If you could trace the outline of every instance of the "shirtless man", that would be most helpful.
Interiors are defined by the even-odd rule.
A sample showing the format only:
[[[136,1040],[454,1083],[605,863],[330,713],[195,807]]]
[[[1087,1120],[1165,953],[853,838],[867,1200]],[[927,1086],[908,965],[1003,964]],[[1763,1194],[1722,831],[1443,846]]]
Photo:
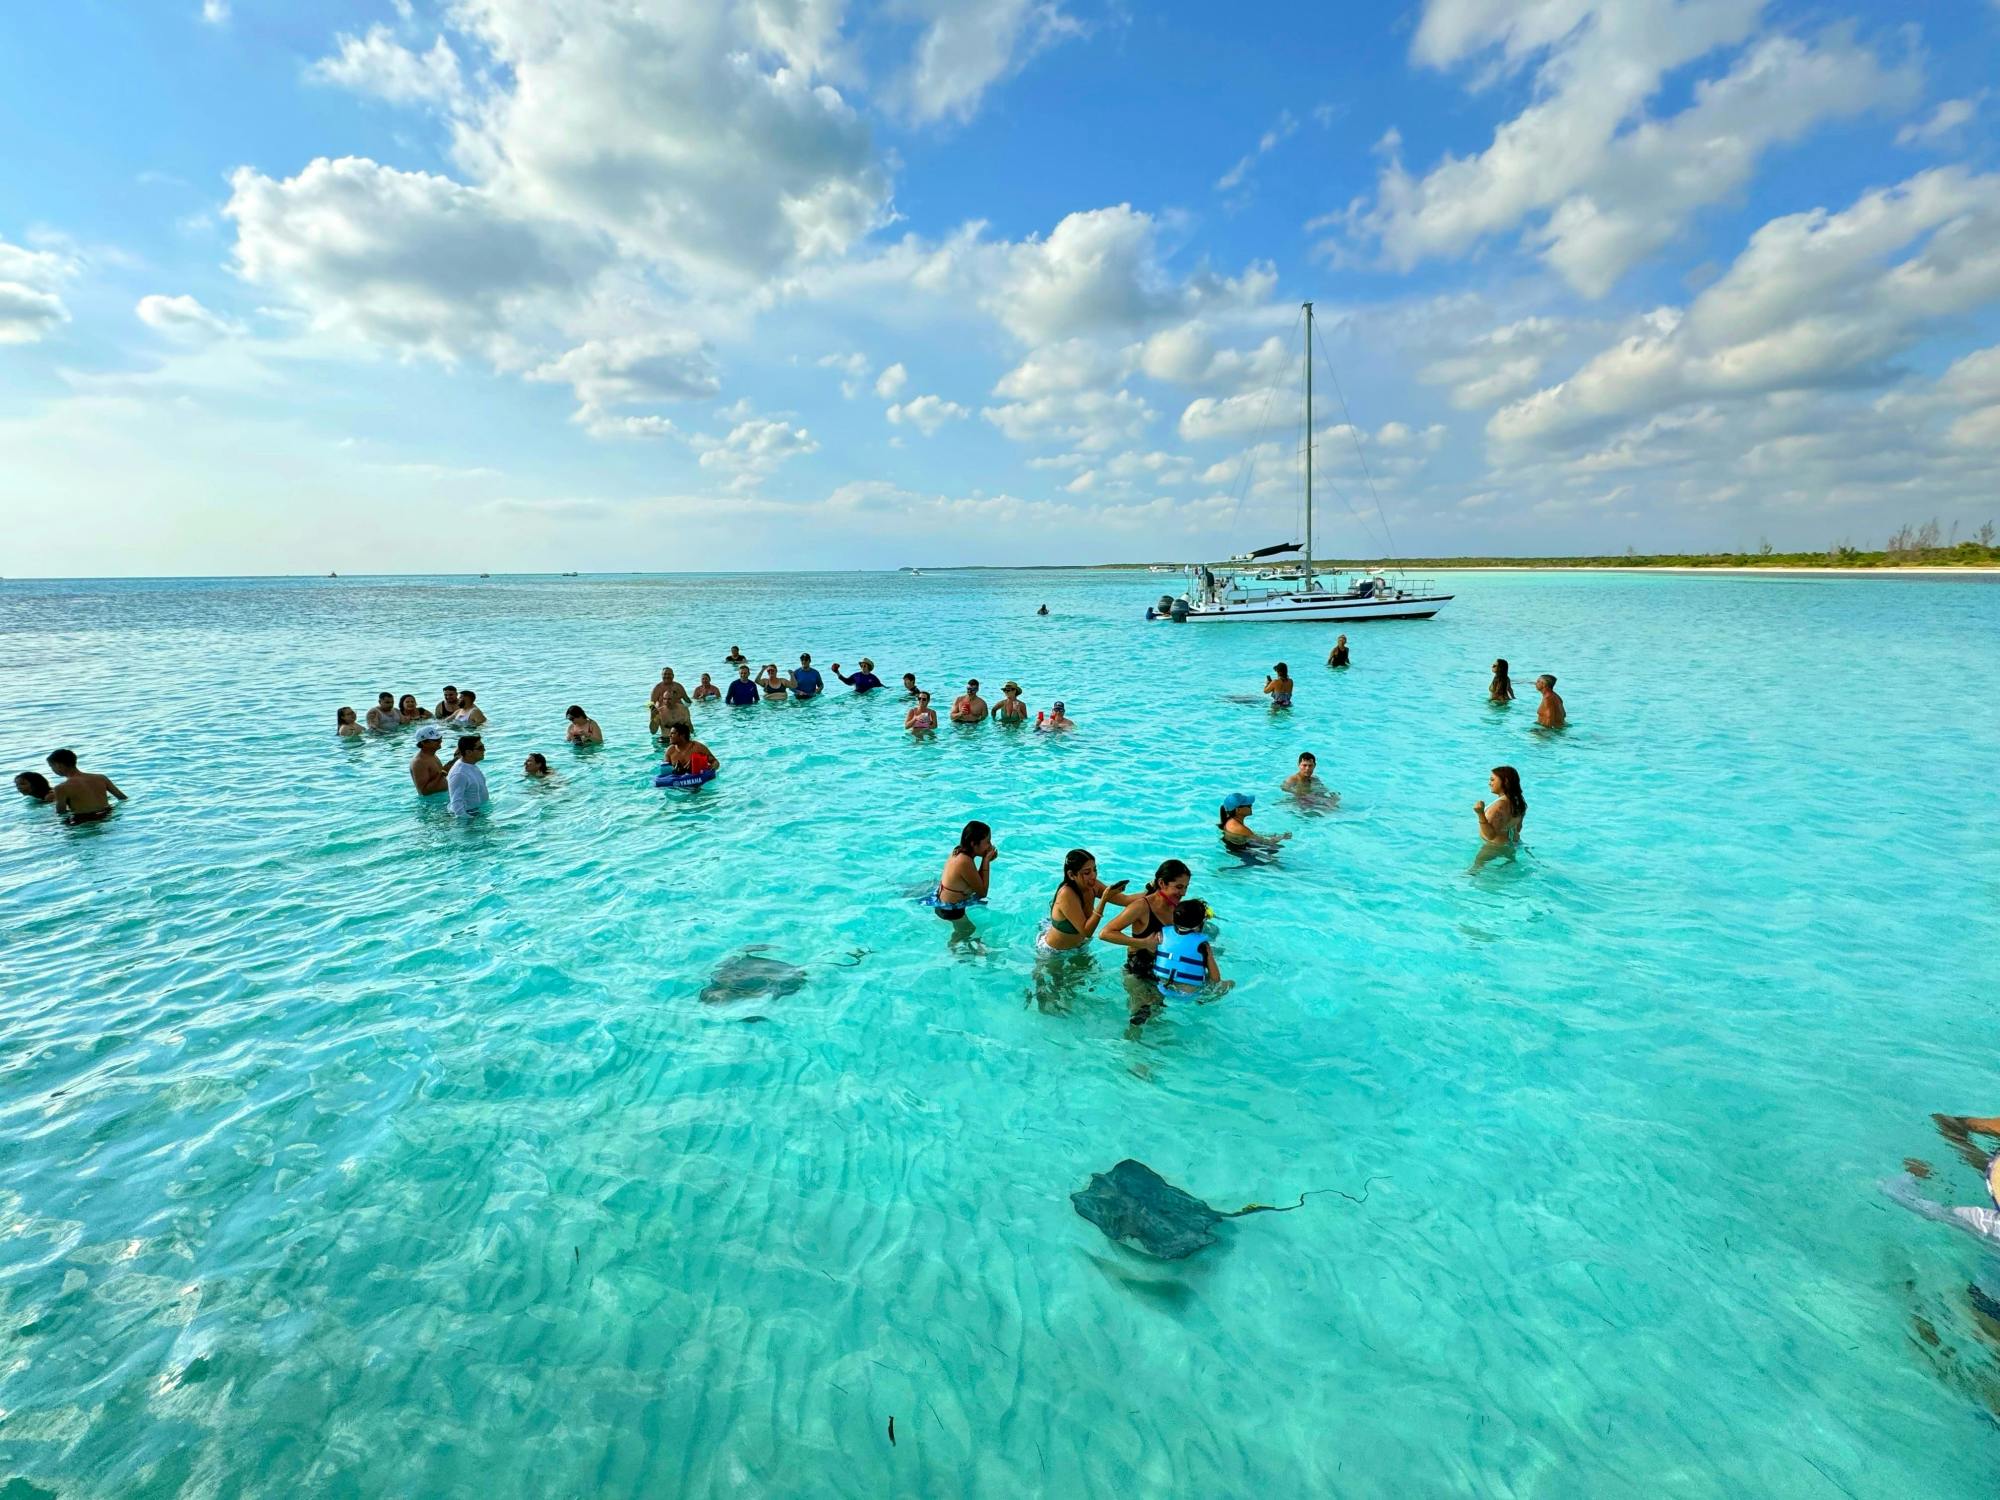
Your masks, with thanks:
[[[970,723],[983,722],[990,712],[988,704],[978,693],[979,685],[977,679],[970,679],[967,684],[966,691],[954,701],[950,714],[951,721],[955,723]]]
[[[366,722],[369,729],[376,732],[386,732],[401,727],[402,721],[397,710],[393,694],[385,691],[378,694],[378,704],[367,712]]]
[[[443,696],[434,711],[434,717],[439,720],[447,720],[457,713],[460,706],[458,689],[453,685],[447,684],[443,689]]]
[[[1555,691],[1556,677],[1550,674],[1543,674],[1536,679],[1535,686],[1542,696],[1537,712],[1537,724],[1545,728],[1560,729],[1566,726],[1566,711],[1562,699]]]
[[[1026,719],[1028,710],[1021,696],[1022,690],[1017,682],[1009,681],[1003,685],[1003,699],[992,708],[992,716],[1009,721],[1021,721]]]
[[[419,795],[426,796],[447,791],[448,770],[437,757],[443,739],[443,732],[432,722],[419,731],[416,753],[409,765],[409,774]]]
[[[650,698],[649,732],[662,733],[675,722],[691,723],[688,692],[675,678],[674,668],[663,666],[660,681],[652,688]]]
[[[603,744],[603,736],[601,728],[580,705],[573,704],[566,709],[567,724],[566,741],[573,744]]]
[[[111,798],[127,801],[127,796],[107,776],[80,771],[75,753],[67,748],[52,751],[45,760],[58,779],[48,797],[65,822],[73,824],[99,821],[111,815]]]
[[[1302,752],[1299,757],[1296,771],[1281,782],[1281,789],[1290,793],[1304,795],[1324,790],[1316,777],[1316,758],[1311,752]]]
[[[471,689],[463,689],[459,695],[459,707],[451,717],[451,724],[465,730],[476,730],[488,723],[487,716],[476,706],[476,692]]]

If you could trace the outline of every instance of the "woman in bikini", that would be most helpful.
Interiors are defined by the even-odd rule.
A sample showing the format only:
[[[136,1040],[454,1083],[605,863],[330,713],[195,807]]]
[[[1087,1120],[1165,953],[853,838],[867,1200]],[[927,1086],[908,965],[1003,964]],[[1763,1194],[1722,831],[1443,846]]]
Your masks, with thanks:
[[[1132,899],[1098,934],[1101,940],[1126,949],[1125,978],[1130,1004],[1130,1019],[1135,1028],[1157,1012],[1161,1001],[1154,964],[1162,933],[1172,922],[1175,908],[1186,896],[1191,877],[1190,867],[1175,858],[1162,863],[1141,895]]]
[[[1475,869],[1497,855],[1504,853],[1511,854],[1519,844],[1521,827],[1526,813],[1526,803],[1517,769],[1510,766],[1499,766],[1490,771],[1489,789],[1496,794],[1493,801],[1481,800],[1474,805],[1482,842],[1474,863]]]
[[[1125,894],[1125,880],[1107,886],[1099,879],[1095,858],[1088,850],[1072,849],[1066,855],[1061,883],[1053,895],[1048,921],[1039,939],[1043,949],[1059,953],[1083,949],[1095,935],[1108,910],[1121,909],[1142,898]]]
[[[997,854],[990,827],[985,822],[975,820],[965,824],[960,838],[945,862],[932,903],[936,914],[940,919],[967,924],[967,908],[974,900],[983,901],[988,894],[991,862]]]

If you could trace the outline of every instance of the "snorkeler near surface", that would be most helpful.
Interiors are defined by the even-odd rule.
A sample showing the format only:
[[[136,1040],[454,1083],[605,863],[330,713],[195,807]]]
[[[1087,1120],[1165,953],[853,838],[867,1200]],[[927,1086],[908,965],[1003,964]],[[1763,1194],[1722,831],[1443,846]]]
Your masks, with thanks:
[[[939,918],[969,926],[967,906],[986,899],[990,885],[991,865],[997,854],[990,827],[983,821],[974,820],[965,824],[958,842],[947,857],[931,905]]]
[[[1275,835],[1259,834],[1248,825],[1247,816],[1254,806],[1254,800],[1250,795],[1238,792],[1225,795],[1220,805],[1218,828],[1222,839],[1233,851],[1272,850],[1292,836],[1289,832]]]
[[[1095,857],[1086,849],[1071,849],[1065,857],[1062,880],[1054,893],[1047,921],[1037,941],[1048,952],[1072,952],[1084,948],[1096,935],[1107,912],[1126,906],[1143,898],[1126,895],[1126,880],[1107,885],[1099,880]]]
[[[1483,843],[1474,861],[1475,869],[1501,853],[1511,854],[1518,845],[1527,806],[1518,771],[1510,766],[1494,767],[1489,776],[1489,789],[1497,795],[1491,803],[1483,799],[1475,803],[1475,811]]]

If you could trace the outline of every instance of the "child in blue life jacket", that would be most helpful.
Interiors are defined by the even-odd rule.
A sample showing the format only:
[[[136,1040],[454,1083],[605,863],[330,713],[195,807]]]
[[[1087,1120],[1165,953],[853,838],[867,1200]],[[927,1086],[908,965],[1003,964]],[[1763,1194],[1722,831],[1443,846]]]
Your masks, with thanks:
[[[1190,994],[1205,985],[1219,982],[1222,976],[1204,926],[1208,915],[1205,902],[1189,899],[1176,904],[1172,930],[1162,933],[1154,960],[1154,974],[1161,994]]]

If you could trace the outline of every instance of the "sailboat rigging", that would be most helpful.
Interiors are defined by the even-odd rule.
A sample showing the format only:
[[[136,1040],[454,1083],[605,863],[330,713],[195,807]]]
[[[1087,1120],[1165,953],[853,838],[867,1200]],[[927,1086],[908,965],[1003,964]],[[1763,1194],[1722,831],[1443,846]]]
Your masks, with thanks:
[[[1146,617],[1191,623],[1237,620],[1350,622],[1371,619],[1431,618],[1452,599],[1419,580],[1392,579],[1378,568],[1364,569],[1345,582],[1337,572],[1322,579],[1313,562],[1313,303],[1303,304],[1305,371],[1304,540],[1259,548],[1221,563],[1194,568],[1195,582],[1181,597],[1162,596]],[[1300,559],[1257,571],[1245,580],[1244,571],[1264,559],[1301,553]]]

